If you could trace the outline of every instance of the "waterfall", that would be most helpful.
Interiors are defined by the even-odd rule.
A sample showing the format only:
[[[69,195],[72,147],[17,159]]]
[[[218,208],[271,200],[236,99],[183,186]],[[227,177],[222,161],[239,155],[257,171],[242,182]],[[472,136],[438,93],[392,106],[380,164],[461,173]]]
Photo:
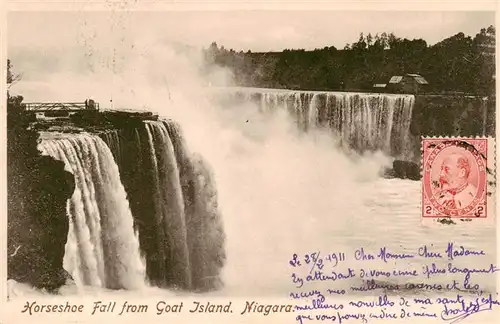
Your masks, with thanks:
[[[176,288],[200,291],[207,291],[219,288],[222,283],[219,275],[226,258],[224,248],[225,237],[222,224],[222,218],[217,207],[217,189],[211,171],[203,158],[189,151],[185,142],[179,125],[171,120],[141,122],[130,127],[107,130],[99,135],[109,147],[118,163],[121,179],[129,199],[135,227],[139,233],[140,247],[146,263],[146,275],[150,284],[166,288]]]
[[[184,141],[179,125],[171,121],[163,121],[165,126],[172,141],[179,169],[185,209],[187,233],[187,241],[191,269],[192,288],[201,291],[211,290],[220,287],[222,283],[219,276],[220,270],[223,266],[225,261],[224,243],[225,237],[222,225],[222,218],[219,212],[216,186],[212,176],[212,172],[203,158],[197,154],[190,154]]]
[[[410,136],[410,127],[414,97],[410,95],[395,95],[361,94],[343,93],[339,94],[326,94],[325,104],[315,108],[320,111],[319,115],[327,116],[318,123],[326,123],[341,139],[342,143],[358,151],[372,150],[370,151],[380,150],[391,156],[403,156],[409,153],[404,151]]]
[[[108,130],[101,134],[101,138],[103,139],[110,149],[113,155],[114,159],[119,166],[122,161],[122,159],[121,146],[119,134],[117,130]]]
[[[131,165],[135,159],[142,167],[128,173],[130,177],[137,178],[140,171],[144,187],[141,193],[136,192],[131,194],[131,199],[141,205],[136,214],[141,236],[141,248],[145,253],[148,278],[152,283],[161,287],[177,288],[204,291],[219,288],[222,283],[219,276],[225,261],[224,243],[225,239],[221,216],[218,210],[216,185],[211,176],[211,172],[202,158],[189,152],[182,136],[179,126],[171,121],[145,121],[144,128],[130,134],[130,139],[140,146],[139,154],[130,154]]]
[[[220,272],[225,263],[226,257],[224,246],[225,239],[225,235],[222,223],[222,217],[218,208],[217,189],[210,170],[204,160],[200,155],[194,155],[192,161],[192,185],[187,203],[188,221],[188,242],[190,250],[192,269],[193,286],[196,290],[205,291],[220,288],[222,284],[220,277]]]
[[[411,95],[335,92],[315,92],[260,89],[244,89],[238,88],[236,98],[245,101],[253,101],[258,105],[260,112],[267,113],[280,109],[287,111],[294,119],[300,130],[307,131],[319,128],[325,128],[337,135],[341,144],[359,152],[380,150],[386,154],[401,159],[412,160],[414,152],[413,139],[410,130],[415,97]]]
[[[172,142],[165,126],[162,122],[156,121],[148,121],[145,125],[147,131],[153,168],[152,169],[154,181],[153,186],[155,192],[154,201],[158,239],[159,252],[166,265],[162,271],[165,281],[175,286],[178,285],[182,288],[191,288],[191,277],[189,261],[189,253],[187,243],[187,232],[185,218],[184,203],[178,167]]]
[[[78,135],[63,135],[51,134],[38,145],[42,152],[64,162],[68,170],[74,174],[76,185],[75,191],[67,206],[69,229],[63,265],[79,287],[87,285],[115,289],[134,289],[146,284],[167,288],[204,291],[220,288],[222,284],[220,274],[226,260],[225,247],[225,236],[217,201],[217,192],[212,172],[202,157],[189,151],[182,135],[179,125],[170,120],[162,121],[149,120],[106,130],[96,135],[83,133]]]
[[[64,162],[67,169],[74,174],[76,186],[73,196],[67,203],[67,212],[69,219],[69,229],[63,266],[72,276],[78,286],[86,285],[116,289],[135,289],[144,286],[144,266],[141,260],[138,238],[134,232],[133,225],[133,218],[124,188],[121,181],[118,167],[110,150],[103,140],[96,135],[79,134],[66,136],[61,138],[45,139],[39,145],[42,153]]]

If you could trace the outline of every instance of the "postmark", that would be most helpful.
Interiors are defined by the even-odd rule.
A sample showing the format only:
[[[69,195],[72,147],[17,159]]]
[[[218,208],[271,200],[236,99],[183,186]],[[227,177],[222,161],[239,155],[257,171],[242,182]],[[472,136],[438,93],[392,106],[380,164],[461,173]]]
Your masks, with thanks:
[[[423,170],[422,185],[422,218],[430,218],[448,217],[453,218],[486,218],[488,214],[487,168],[488,164],[488,138],[422,138],[422,166]]]

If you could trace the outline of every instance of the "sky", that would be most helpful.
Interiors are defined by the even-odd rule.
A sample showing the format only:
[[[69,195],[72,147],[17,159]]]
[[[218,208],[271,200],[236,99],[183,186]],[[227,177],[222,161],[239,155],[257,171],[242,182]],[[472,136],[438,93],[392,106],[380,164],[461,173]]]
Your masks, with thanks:
[[[422,38],[430,45],[461,32],[473,37],[479,30],[495,23],[494,12],[384,11],[331,11],[323,10],[241,11],[75,11],[35,11],[9,12],[7,23],[7,55],[11,59],[14,72],[22,72],[22,80],[11,87],[12,93],[19,92],[35,100],[52,100],[63,95],[72,96],[75,90],[91,86],[87,80],[95,80],[98,74],[103,84],[116,83],[116,75],[123,77],[124,87],[130,87],[131,79],[161,83],[164,75],[175,76],[180,83],[187,74],[186,69],[193,68],[196,64],[177,63],[175,53],[171,53],[168,43],[179,43],[199,48],[208,47],[214,40],[219,45],[239,51],[280,51],[287,48],[298,48],[311,49],[332,46],[342,49],[346,44],[356,42],[361,32],[375,34],[385,32],[404,38]],[[61,90],[68,80],[79,84]],[[197,55],[202,51],[194,51]]]
[[[384,11],[324,11],[229,11],[124,12],[11,12],[8,16],[8,50],[28,47],[61,47],[79,42],[94,41],[98,38],[102,39],[103,45],[108,44],[110,35],[120,42],[131,37],[162,37],[166,40],[185,43],[197,47],[206,47],[213,41],[237,51],[278,51],[288,48],[300,48],[311,49],[332,46],[340,48],[357,40],[361,32],[374,34],[385,32],[392,32],[397,36],[405,38],[424,38],[430,45],[459,32],[474,36],[480,29],[494,24],[494,12]]]

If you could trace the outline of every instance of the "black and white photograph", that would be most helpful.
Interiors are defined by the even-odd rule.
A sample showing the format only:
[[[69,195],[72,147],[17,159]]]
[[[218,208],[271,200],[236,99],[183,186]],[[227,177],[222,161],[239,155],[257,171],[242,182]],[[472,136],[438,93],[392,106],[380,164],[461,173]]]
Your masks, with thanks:
[[[427,323],[492,323],[499,318],[496,182],[496,12],[491,10],[307,10],[199,10],[127,10],[126,4],[106,10],[20,10],[8,11],[5,38],[6,113],[6,232],[4,294],[0,322],[86,323],[109,321],[164,323],[373,323],[381,321]]]

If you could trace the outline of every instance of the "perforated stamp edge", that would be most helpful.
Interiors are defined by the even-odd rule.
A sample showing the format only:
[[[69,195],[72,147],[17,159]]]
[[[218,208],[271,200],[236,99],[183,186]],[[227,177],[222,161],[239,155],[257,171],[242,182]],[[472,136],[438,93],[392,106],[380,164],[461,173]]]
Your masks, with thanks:
[[[495,225],[496,219],[496,194],[497,190],[496,186],[497,182],[496,161],[496,141],[494,137],[488,136],[422,136],[420,143],[421,162],[420,169],[421,182],[420,189],[420,216],[421,220],[424,225],[439,224],[451,224],[470,223],[478,221],[484,223]],[[450,216],[446,215],[429,217],[424,216],[424,188],[426,179],[425,174],[426,161],[424,161],[424,146],[427,142],[434,141],[441,141],[446,142],[453,141],[469,143],[466,141],[473,141],[475,140],[486,140],[486,182],[486,188],[485,199],[486,211],[484,217],[474,217]]]

